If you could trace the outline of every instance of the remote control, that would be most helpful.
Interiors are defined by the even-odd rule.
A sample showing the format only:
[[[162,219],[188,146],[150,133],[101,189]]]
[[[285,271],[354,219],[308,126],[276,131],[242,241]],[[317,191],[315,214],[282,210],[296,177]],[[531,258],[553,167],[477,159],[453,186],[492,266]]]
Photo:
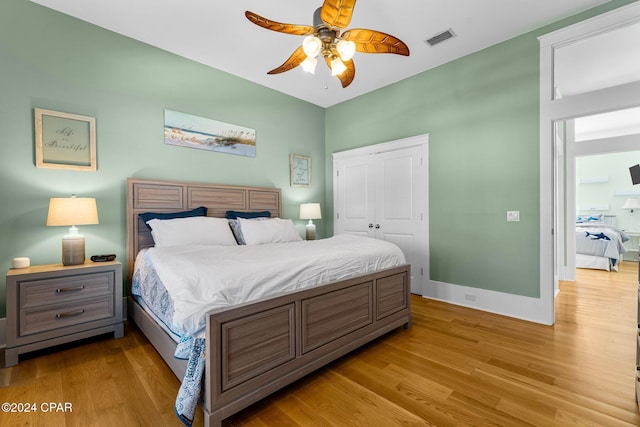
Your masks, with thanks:
[[[94,255],[90,257],[91,261],[96,262],[103,262],[112,261],[116,259],[116,255],[114,254],[108,254],[104,255]]]

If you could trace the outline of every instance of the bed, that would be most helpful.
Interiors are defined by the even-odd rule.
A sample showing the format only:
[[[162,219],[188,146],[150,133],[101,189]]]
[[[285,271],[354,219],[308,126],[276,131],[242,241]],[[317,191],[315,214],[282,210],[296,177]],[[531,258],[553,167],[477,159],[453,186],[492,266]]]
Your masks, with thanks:
[[[624,231],[616,227],[615,216],[597,214],[599,215],[579,215],[576,220],[576,267],[580,268],[599,269],[609,271],[618,271],[618,265],[627,249],[622,244],[630,239]]]
[[[223,420],[272,393],[334,360],[396,328],[410,327],[410,266],[406,263],[317,286],[259,299],[255,301],[209,311],[203,317],[205,321],[203,392],[202,405],[206,426],[220,426]],[[248,212],[268,211],[277,218],[281,215],[281,189],[128,178],[127,183],[127,255],[128,275],[131,283],[137,256],[155,245],[150,231],[139,214],[146,212],[174,212],[203,207],[207,207],[207,216],[223,218],[228,210]],[[174,357],[178,344],[165,327],[129,293],[129,317],[145,335],[178,378],[187,379],[194,367],[191,362]]]

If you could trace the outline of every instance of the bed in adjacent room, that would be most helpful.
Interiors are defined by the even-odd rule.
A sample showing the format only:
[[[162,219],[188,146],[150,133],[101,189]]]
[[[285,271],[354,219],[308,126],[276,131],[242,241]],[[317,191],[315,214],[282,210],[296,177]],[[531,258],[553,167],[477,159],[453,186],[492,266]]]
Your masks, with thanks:
[[[599,215],[579,215],[576,220],[576,268],[582,268],[599,269],[609,271],[618,271],[618,266],[626,250],[623,243],[630,239],[627,234],[616,226],[615,216]]]
[[[129,302],[130,317],[144,333],[182,383],[176,402],[176,413],[185,424],[190,424],[196,403],[201,399],[206,426],[218,426],[227,417],[356,348],[398,327],[408,327],[411,319],[409,302],[410,268],[399,248],[387,242],[350,235],[341,235],[315,241],[302,241],[291,220],[281,219],[281,195],[279,189],[149,180],[129,178],[128,183],[128,265],[132,286]]]

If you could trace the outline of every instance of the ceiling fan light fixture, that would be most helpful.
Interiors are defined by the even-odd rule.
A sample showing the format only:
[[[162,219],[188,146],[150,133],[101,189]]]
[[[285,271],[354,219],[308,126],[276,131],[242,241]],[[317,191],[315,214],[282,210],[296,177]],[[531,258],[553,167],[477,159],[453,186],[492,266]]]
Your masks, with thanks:
[[[266,73],[270,75],[286,72],[300,66],[307,72],[314,73],[317,63],[317,57],[322,54],[322,59],[331,70],[332,76],[338,77],[343,88],[347,87],[352,83],[355,76],[355,66],[352,59],[356,51],[363,53],[383,53],[409,56],[409,47],[397,37],[378,31],[362,28],[347,29],[351,20],[356,0],[324,0],[321,7],[314,12],[313,21],[313,26],[283,23],[270,20],[249,11],[245,11],[246,18],[254,24],[271,31],[305,37],[303,41],[283,64],[276,68]]]
[[[305,72],[307,72],[311,74],[315,74],[315,70],[317,65],[317,60],[315,57],[311,57],[307,56],[303,62],[302,60],[301,66]]]
[[[304,51],[308,58],[313,57],[315,58],[319,53],[322,47],[322,43],[320,39],[314,35],[308,35],[303,41],[302,45]]]
[[[331,63],[332,76],[337,76],[343,73],[347,68],[340,58],[336,56],[336,57],[331,60],[330,65]]]
[[[340,56],[343,61],[347,61],[353,58],[356,51],[356,46],[354,42],[345,40],[340,40],[336,45],[336,49]]]

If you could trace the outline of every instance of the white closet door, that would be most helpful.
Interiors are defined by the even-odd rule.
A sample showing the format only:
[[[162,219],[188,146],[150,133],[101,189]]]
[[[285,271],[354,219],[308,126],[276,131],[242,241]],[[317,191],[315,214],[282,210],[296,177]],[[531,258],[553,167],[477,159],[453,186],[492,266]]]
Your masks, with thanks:
[[[335,180],[334,185],[334,234],[346,233],[382,239],[392,242],[402,249],[408,263],[412,264],[412,292],[422,294],[424,285],[428,280],[428,194],[427,147],[428,139],[425,135],[421,139],[415,138],[352,150],[334,155]]]
[[[422,148],[417,146],[376,155],[373,168],[376,172],[375,199],[375,221],[374,225],[375,237],[394,243],[402,249],[408,262],[412,264],[412,269],[423,268],[420,260],[424,253],[420,250],[421,246],[417,240],[424,236],[419,231],[424,228],[426,219],[420,203],[427,194],[420,194],[420,188],[424,188],[425,183],[421,179],[421,154]],[[422,272],[418,271],[411,271],[415,281]]]
[[[346,233],[369,237],[375,237],[375,230],[372,225],[375,218],[375,189],[373,167],[368,156],[363,158],[346,159],[339,162],[337,177],[338,182],[337,189],[337,197],[339,208],[337,206],[337,219],[335,223],[335,234]]]

